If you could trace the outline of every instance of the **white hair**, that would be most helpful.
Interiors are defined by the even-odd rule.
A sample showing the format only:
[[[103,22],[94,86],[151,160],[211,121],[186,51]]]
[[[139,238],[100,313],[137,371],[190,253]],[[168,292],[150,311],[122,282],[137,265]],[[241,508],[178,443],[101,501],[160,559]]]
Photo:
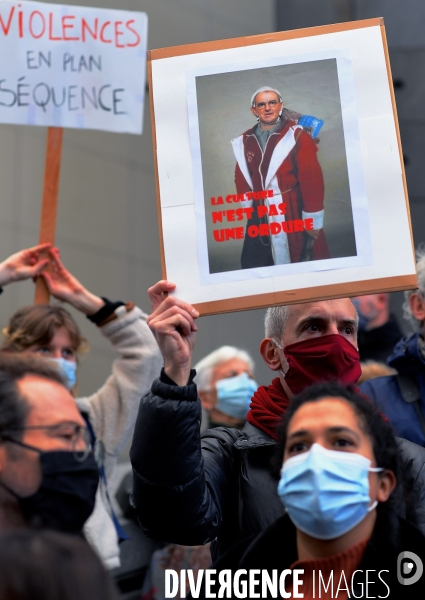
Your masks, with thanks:
[[[195,379],[199,391],[209,391],[213,369],[220,364],[236,358],[245,362],[251,371],[254,369],[254,362],[248,353],[245,351],[232,346],[224,345],[209,354],[197,363],[194,367],[197,373]]]
[[[404,292],[405,300],[402,307],[403,309],[403,316],[410,324],[415,331],[420,331],[424,322],[415,318],[411,311],[409,299],[413,293],[418,293],[425,301],[425,245],[421,244],[416,251],[416,265],[418,277],[418,288],[414,290],[409,290]]]
[[[258,88],[253,94],[251,98],[251,107],[255,107],[255,99],[258,94],[262,92],[269,91],[276,93],[278,97],[280,102],[282,102],[282,97],[279,91],[271,87],[265,86]]]

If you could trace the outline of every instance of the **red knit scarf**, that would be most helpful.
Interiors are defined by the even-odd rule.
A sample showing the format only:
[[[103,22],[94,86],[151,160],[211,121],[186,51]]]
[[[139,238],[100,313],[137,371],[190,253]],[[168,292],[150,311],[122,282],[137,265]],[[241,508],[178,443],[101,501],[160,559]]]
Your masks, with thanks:
[[[269,435],[277,441],[276,429],[282,418],[283,414],[288,407],[289,401],[284,392],[279,378],[277,376],[269,386],[260,386],[254,394],[251,401],[250,408],[247,417],[248,422],[257,427]]]

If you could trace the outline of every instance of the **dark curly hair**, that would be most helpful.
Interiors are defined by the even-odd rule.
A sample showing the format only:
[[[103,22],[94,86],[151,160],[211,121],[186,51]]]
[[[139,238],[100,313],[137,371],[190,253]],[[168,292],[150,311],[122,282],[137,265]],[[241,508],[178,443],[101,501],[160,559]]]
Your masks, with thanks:
[[[325,382],[310,386],[292,399],[280,425],[277,430],[279,446],[274,463],[274,473],[276,477],[282,465],[289,423],[299,408],[307,402],[316,402],[329,397],[342,399],[352,407],[358,419],[359,425],[362,430],[371,440],[377,466],[391,470],[397,475],[398,471],[398,463],[397,459],[398,449],[391,426],[366,397],[336,382]]]

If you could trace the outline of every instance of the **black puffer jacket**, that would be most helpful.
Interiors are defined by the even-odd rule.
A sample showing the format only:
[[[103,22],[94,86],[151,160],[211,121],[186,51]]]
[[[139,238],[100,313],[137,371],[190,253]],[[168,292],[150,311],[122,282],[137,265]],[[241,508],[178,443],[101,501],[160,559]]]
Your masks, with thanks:
[[[209,430],[200,438],[201,406],[194,383],[181,387],[174,385],[163,372],[161,378],[154,381],[151,392],[144,397],[141,403],[130,454],[134,474],[133,503],[142,526],[148,536],[165,541],[189,545],[205,544],[213,539],[212,554],[214,561],[241,540],[260,533],[285,512],[277,494],[277,482],[271,473],[270,462],[276,447],[276,442],[266,434],[250,424],[246,424],[243,430],[224,428]],[[402,502],[401,514],[425,531],[425,449],[405,440],[400,440],[400,460],[408,502]]]

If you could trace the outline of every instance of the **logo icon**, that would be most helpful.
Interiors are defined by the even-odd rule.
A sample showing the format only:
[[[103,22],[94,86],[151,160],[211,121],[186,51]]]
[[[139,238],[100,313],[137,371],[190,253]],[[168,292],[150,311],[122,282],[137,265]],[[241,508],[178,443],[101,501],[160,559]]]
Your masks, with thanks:
[[[397,574],[398,582],[403,585],[411,585],[417,582],[423,574],[423,562],[417,554],[407,551],[399,553],[397,560]]]

